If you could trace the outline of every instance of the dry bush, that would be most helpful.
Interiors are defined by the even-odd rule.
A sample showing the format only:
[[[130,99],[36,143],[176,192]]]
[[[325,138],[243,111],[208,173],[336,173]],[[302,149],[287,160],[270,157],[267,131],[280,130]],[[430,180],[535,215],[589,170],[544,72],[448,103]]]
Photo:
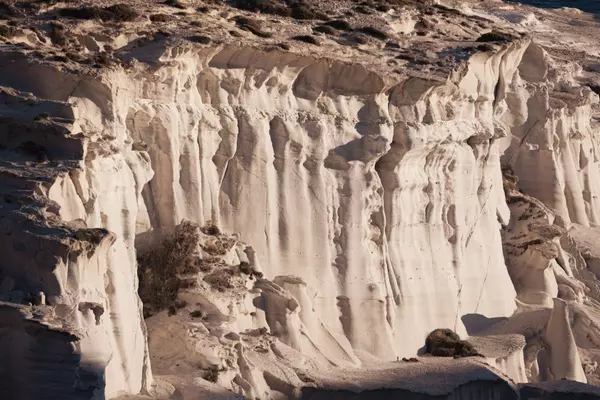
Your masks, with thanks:
[[[480,42],[500,42],[504,43],[514,41],[517,37],[511,34],[497,31],[493,31],[483,34],[475,41]]]
[[[326,20],[330,19],[326,15],[321,12],[302,0],[292,1],[287,2],[275,0],[233,0],[232,6],[236,8],[248,11],[266,14],[277,15],[285,17],[290,17],[299,20],[313,20],[315,19]]]
[[[34,117],[34,121],[43,121],[48,120],[50,119],[50,115],[48,112],[44,112],[42,113],[35,116],[37,117]]]
[[[158,246],[138,255],[138,266],[139,287],[138,292],[144,305],[144,316],[147,317],[175,305],[178,293],[182,289],[191,284],[189,279],[181,278],[182,274],[190,272],[191,258],[194,254],[200,237],[197,225],[189,221],[185,221],[176,227],[175,231],[166,237]]]
[[[53,43],[60,46],[64,46],[67,43],[68,39],[64,26],[60,24],[54,22],[50,24],[51,28],[50,37]]]
[[[233,278],[235,274],[234,269],[227,267],[223,268],[218,268],[208,275],[207,275],[202,279],[206,282],[215,290],[220,292],[224,292],[228,289],[232,289],[234,287],[233,282]]]
[[[266,14],[278,15],[288,17],[292,14],[289,9],[285,3],[275,0],[234,0],[232,4],[235,8],[253,12],[258,12]]]
[[[117,4],[112,6],[104,8],[96,7],[70,8],[61,9],[59,12],[61,16],[79,19],[99,19],[103,21],[134,21],[138,16],[137,12],[130,6],[126,4]]]
[[[176,8],[181,9],[186,9],[187,7],[187,5],[182,2],[178,0],[167,0],[162,4]]]
[[[0,37],[3,37],[10,38],[14,36],[16,32],[16,30],[14,27],[10,26],[6,26],[0,25]]]
[[[249,275],[250,279],[255,279],[253,278],[259,279],[263,277],[263,276],[262,272],[258,271],[251,267],[251,265],[247,262],[243,261],[239,264],[238,268],[240,272],[244,274]]]
[[[313,31],[318,33],[322,33],[331,35],[335,35],[337,34],[337,30],[329,26],[323,25],[322,26],[318,26],[313,28]]]
[[[315,45],[320,45],[320,44],[319,40],[315,37],[311,35],[299,35],[291,38],[293,40],[299,41]]]
[[[379,29],[372,27],[362,27],[364,28],[359,28],[358,31],[375,38],[381,40],[386,40],[388,36],[387,34]]]
[[[329,26],[335,29],[344,31],[348,31],[352,29],[351,25],[346,21],[344,20],[332,20],[334,21],[329,21],[324,23],[324,25]]]
[[[173,20],[173,17],[169,15],[165,14],[153,14],[149,16],[150,21],[155,22],[161,23],[162,22],[169,22]]]
[[[244,17],[236,17],[236,25],[241,29],[246,30],[252,33],[257,36],[265,38],[269,38],[273,35],[271,33],[263,31],[261,22],[259,21]],[[205,232],[205,234],[211,234],[206,232]]]
[[[460,339],[460,338],[456,333],[449,329],[436,329],[429,334],[426,339],[426,351],[434,356],[459,358],[461,357],[480,356],[471,343]]]
[[[211,42],[211,38],[209,36],[203,35],[195,35],[187,38],[192,42],[202,44],[208,44]]]
[[[213,368],[206,369],[202,374],[202,378],[210,382],[215,383],[218,381],[219,373],[225,370],[214,367],[211,367]]]
[[[200,228],[202,232],[203,233],[207,235],[216,236],[221,234],[220,229],[214,224],[210,223]],[[248,22],[246,21],[246,23],[250,23]],[[247,20],[249,19],[244,19]]]

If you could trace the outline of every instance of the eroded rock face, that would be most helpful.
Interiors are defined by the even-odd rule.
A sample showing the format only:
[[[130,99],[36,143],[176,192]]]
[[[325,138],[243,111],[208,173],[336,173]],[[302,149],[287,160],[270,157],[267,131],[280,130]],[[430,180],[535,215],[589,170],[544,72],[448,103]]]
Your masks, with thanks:
[[[86,55],[113,43],[126,64],[104,69],[95,75],[75,63],[32,59],[34,54],[14,43],[35,43],[34,32],[25,30],[0,51],[0,167],[1,299],[10,303],[11,317],[0,318],[1,328],[12,338],[30,326],[45,332],[10,350],[7,377],[44,372],[47,362],[18,363],[21,356],[54,342],[70,361],[56,392],[27,392],[13,380],[5,389],[25,398],[107,398],[150,390],[152,379],[148,341],[172,396],[186,375],[187,396],[200,396],[197,370],[219,372],[216,384],[247,397],[301,397],[303,386],[316,398],[344,391],[345,387],[328,388],[317,379],[326,366],[366,368],[416,355],[427,333],[439,327],[479,336],[474,340],[495,380],[536,381],[565,378],[583,381],[594,379],[599,339],[596,317],[600,296],[594,269],[597,253],[585,241],[597,222],[597,140],[591,118],[599,97],[579,80],[581,71],[529,38],[506,34],[492,44],[422,51],[422,43],[413,44],[405,72],[393,74],[362,53],[350,64],[346,53],[337,58],[256,46],[250,40],[206,46],[167,39],[167,34],[139,40],[126,30],[113,40],[77,26]],[[265,277],[254,282],[240,280],[235,292],[189,291],[182,297],[206,310],[210,320],[165,311],[149,319],[149,340],[138,294],[136,251],[173,230],[184,219],[203,224],[209,221],[238,236],[219,265],[231,268],[246,262]],[[474,41],[492,21],[466,17],[461,29],[447,18],[460,12],[437,7],[446,34]],[[514,387],[503,385],[453,388],[436,394],[422,390],[414,396],[441,395],[468,398],[505,391],[517,397]],[[409,12],[403,14],[402,35],[427,25]],[[473,333],[468,314],[503,322]],[[440,60],[427,74],[417,70],[416,53]],[[40,306],[40,317],[16,314],[14,303],[34,314]],[[182,347],[162,345],[172,336],[186,344]],[[373,381],[359,379],[359,389],[367,394]],[[410,373],[408,367],[386,369],[388,375]]]

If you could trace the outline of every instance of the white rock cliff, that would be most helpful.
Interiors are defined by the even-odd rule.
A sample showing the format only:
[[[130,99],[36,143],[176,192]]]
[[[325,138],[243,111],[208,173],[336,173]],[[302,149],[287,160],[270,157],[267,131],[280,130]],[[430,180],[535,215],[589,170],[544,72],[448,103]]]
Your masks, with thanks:
[[[118,49],[121,64],[93,70],[70,61],[39,57],[50,41],[26,27],[0,45],[0,301],[0,389],[16,399],[108,399],[138,393],[189,398],[209,392],[258,398],[346,398],[345,391],[364,392],[385,389],[460,399],[519,395],[518,383],[560,380],[599,383],[596,370],[600,357],[600,285],[597,277],[600,176],[596,114],[600,99],[589,82],[595,75],[544,42],[548,36],[521,36],[522,26],[501,18],[503,7],[456,11],[440,6],[434,10],[441,32],[459,38],[459,20],[472,27],[484,13],[488,30],[471,27],[469,46],[410,43],[415,53],[446,60],[426,72],[410,62],[394,72],[374,53],[322,48],[311,55],[300,46],[287,50],[257,45],[258,38],[200,44],[182,40],[183,33],[137,37],[135,21],[111,38],[93,32],[99,27],[89,20],[71,28],[87,55],[106,45]],[[230,294],[216,292],[199,274],[198,286],[181,292],[188,313],[202,307],[202,321],[165,311],[145,320],[138,293],[137,250],[150,247],[184,221],[218,225],[231,245],[215,265],[233,268],[246,263],[265,279],[237,280]],[[394,363],[421,354],[425,336],[435,328],[450,328],[471,340],[484,358],[454,361],[420,357],[419,365]],[[486,45],[474,39],[492,29],[510,27],[512,34]],[[196,376],[192,365],[220,370],[216,387]],[[407,9],[383,13],[386,21],[415,20],[422,14]],[[438,370],[454,370],[434,384],[416,384],[420,378]],[[213,12],[205,21],[216,29],[230,29],[231,22]],[[211,239],[203,233],[199,249]],[[206,250],[193,256],[207,261]]]

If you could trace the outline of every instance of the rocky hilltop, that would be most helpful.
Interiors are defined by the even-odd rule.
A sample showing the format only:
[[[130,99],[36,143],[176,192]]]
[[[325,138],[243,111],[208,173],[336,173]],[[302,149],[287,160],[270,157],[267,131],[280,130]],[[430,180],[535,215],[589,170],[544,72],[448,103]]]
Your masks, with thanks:
[[[544,10],[496,1],[337,0],[284,2],[271,0],[195,1],[2,1],[0,5],[0,390],[11,399],[348,399],[474,399],[599,398],[600,370],[600,106],[600,26],[593,16],[572,9]],[[424,345],[426,336],[440,327],[455,347],[442,354]]]

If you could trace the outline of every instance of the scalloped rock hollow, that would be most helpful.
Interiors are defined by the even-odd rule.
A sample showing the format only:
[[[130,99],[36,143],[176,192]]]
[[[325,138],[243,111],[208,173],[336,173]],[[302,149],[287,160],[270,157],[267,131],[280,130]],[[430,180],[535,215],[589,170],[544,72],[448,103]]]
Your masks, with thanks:
[[[440,1],[384,0],[360,2],[198,1],[4,1],[0,1],[0,392],[14,400],[379,399],[600,399],[600,44],[600,25],[594,16],[572,9],[546,10],[495,1]],[[457,358],[428,355],[424,339],[436,328],[452,329],[473,348],[475,356]]]

